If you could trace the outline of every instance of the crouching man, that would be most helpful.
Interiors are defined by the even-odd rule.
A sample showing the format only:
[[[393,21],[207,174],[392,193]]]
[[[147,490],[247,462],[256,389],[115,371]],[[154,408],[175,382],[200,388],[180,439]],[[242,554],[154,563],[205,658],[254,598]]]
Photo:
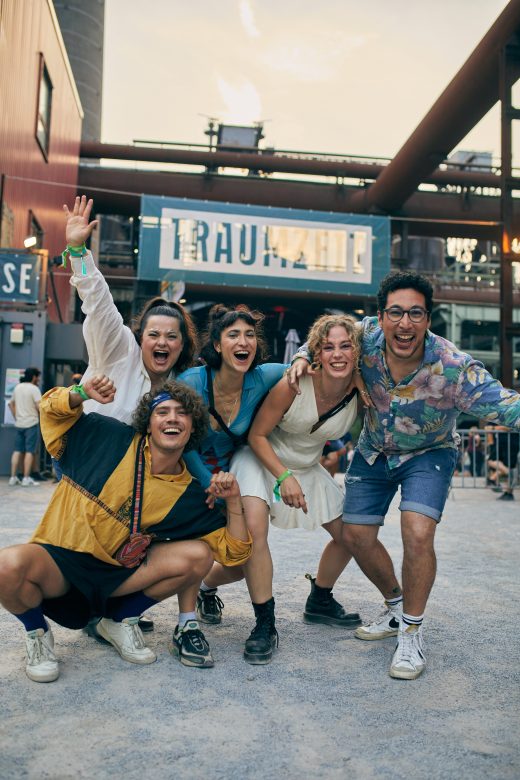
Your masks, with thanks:
[[[227,566],[243,564],[251,555],[251,541],[244,520],[239,489],[233,475],[222,472],[214,476],[206,494],[188,472],[181,458],[185,449],[196,447],[205,434],[208,415],[199,396],[185,385],[169,380],[159,391],[146,394],[136,409],[132,427],[105,416],[81,413],[83,400],[92,399],[104,404],[114,400],[115,388],[108,376],[95,376],[83,385],[50,390],[40,402],[41,430],[47,449],[59,462],[64,474],[30,542],[0,550],[0,603],[24,625],[27,650],[26,675],[35,682],[51,682],[59,675],[52,632],[46,617],[68,628],[81,629],[94,615],[102,616],[96,630],[126,661],[144,665],[156,661],[156,654],[146,645],[137,621],[140,614],[158,602],[178,593],[180,614],[173,638],[173,651],[185,665],[205,667],[213,665],[209,647],[195,619],[195,604],[200,582],[216,560]],[[225,500],[227,517],[214,506],[216,498]]]

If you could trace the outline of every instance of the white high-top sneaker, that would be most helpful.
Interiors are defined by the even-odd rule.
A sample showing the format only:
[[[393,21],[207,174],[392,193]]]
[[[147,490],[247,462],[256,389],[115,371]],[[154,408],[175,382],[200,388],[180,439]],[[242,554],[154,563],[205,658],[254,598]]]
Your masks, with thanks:
[[[385,600],[385,607],[382,613],[370,624],[357,628],[353,634],[358,638],[364,640],[376,640],[383,639],[387,637],[397,636],[402,615],[403,605],[402,601],[395,605],[389,605]]]
[[[46,632],[42,627],[34,630],[26,632],[27,665],[25,670],[28,677],[35,682],[50,682],[56,680],[59,675],[59,669],[57,660],[54,654],[54,640],[52,632],[49,627]]]
[[[405,627],[403,623],[398,635],[398,643],[391,662],[389,673],[391,677],[401,679],[415,679],[421,675],[425,668],[426,662],[423,645],[422,626],[409,625]]]

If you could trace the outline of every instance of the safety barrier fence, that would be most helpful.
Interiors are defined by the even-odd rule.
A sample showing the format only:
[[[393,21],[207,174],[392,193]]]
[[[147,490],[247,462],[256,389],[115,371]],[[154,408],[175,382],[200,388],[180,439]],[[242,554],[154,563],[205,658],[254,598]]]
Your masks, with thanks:
[[[457,464],[452,484],[453,487],[474,488],[486,487],[497,492],[503,489],[509,490],[520,484],[518,461],[518,456],[520,445],[520,434],[514,431],[500,430],[493,428],[475,429],[457,429],[460,439]]]

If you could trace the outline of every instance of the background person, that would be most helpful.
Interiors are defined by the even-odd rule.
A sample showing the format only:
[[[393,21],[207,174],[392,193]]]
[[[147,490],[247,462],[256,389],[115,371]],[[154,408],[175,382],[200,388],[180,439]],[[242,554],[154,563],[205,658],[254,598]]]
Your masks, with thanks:
[[[40,380],[41,372],[38,368],[30,367],[25,369],[24,375],[16,387],[8,404],[15,420],[16,436],[14,449],[11,459],[11,475],[8,483],[10,487],[20,484],[24,487],[34,486],[40,484],[31,477],[34,461],[34,457],[39,441],[39,405],[41,398],[41,393],[38,385]],[[20,467],[23,472],[23,477],[21,482],[16,474]]]
[[[209,647],[194,617],[196,588],[215,558],[228,565],[244,563],[252,548],[244,523],[238,487],[232,475],[221,473],[213,477],[208,497],[181,461],[185,447],[195,446],[204,434],[208,416],[198,395],[177,382],[166,382],[159,392],[145,395],[136,409],[133,428],[101,414],[82,415],[83,396],[102,404],[113,402],[115,386],[107,376],[89,378],[81,387],[52,389],[42,399],[42,431],[48,451],[59,459],[64,476],[30,542],[0,551],[0,603],[26,627],[27,675],[36,682],[51,682],[59,676],[53,636],[46,617],[75,630],[85,625],[92,614],[103,616],[97,629],[125,660],[137,664],[153,663],[157,656],[145,643],[137,622],[141,611],[177,592],[182,611],[173,636],[173,651],[186,666],[213,666]],[[130,531],[137,517],[148,544],[130,561],[119,557],[118,550],[130,540]],[[216,497],[226,500],[228,517],[212,506]]]

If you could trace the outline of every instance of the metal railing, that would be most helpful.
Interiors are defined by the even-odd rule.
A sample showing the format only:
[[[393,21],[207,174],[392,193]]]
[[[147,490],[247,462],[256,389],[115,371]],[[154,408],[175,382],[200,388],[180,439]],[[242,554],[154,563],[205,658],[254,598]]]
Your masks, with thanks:
[[[520,484],[518,457],[520,442],[520,434],[513,431],[501,430],[495,428],[471,429],[459,429],[457,432],[460,438],[458,453],[458,461],[453,480],[452,486],[468,488],[511,489]]]

